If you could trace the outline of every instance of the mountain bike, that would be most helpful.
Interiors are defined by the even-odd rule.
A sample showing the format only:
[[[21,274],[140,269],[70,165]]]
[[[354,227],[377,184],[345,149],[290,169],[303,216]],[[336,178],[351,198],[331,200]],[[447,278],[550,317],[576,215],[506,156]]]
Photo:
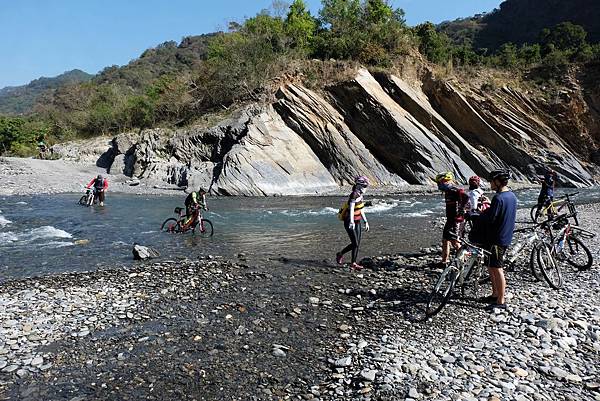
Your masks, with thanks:
[[[80,199],[78,203],[83,206],[90,206],[94,203],[96,202],[96,197],[94,192],[92,189],[88,188],[85,193]]]
[[[428,300],[425,313],[427,317],[431,317],[440,312],[454,294],[455,287],[460,287],[461,295],[472,299],[478,299],[480,296],[480,285],[486,280],[485,263],[484,264],[485,256],[489,256],[490,252],[463,239],[459,239],[461,246],[452,260],[442,272],[433,289]]]
[[[179,218],[169,218],[164,221],[161,226],[161,231],[172,233],[185,233],[190,232],[193,234],[198,234],[202,237],[209,237],[213,236],[213,225],[211,221],[203,218],[199,207],[194,207],[193,210],[192,216],[188,218],[185,211],[185,208],[179,207],[175,207],[174,212]]]
[[[553,227],[557,232],[553,234],[552,251],[559,262],[566,262],[580,271],[589,270],[593,264],[593,257],[590,251],[581,238],[593,238],[596,234],[573,224],[569,221],[570,215],[561,215],[554,220]]]
[[[532,207],[530,211],[530,216],[532,221],[537,223],[541,216],[548,216],[548,220],[557,216],[567,208],[569,214],[573,219],[576,225],[579,225],[576,208],[571,198],[579,194],[579,192],[574,192],[576,193],[567,194],[558,198],[545,205],[537,204]]]

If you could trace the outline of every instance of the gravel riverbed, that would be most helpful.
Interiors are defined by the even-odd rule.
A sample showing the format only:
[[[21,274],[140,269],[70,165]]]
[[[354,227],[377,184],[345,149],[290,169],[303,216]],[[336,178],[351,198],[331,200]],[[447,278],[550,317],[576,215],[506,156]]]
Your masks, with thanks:
[[[287,399],[322,400],[600,400],[600,297],[597,291],[600,276],[597,261],[588,272],[565,271],[565,287],[558,292],[535,280],[525,267],[508,274],[508,310],[490,315],[481,304],[455,300],[431,321],[422,321],[424,303],[438,273],[431,266],[439,257],[435,248],[412,254],[395,255],[364,261],[368,268],[356,273],[321,260],[264,260],[241,254],[235,262],[207,256],[199,260],[169,260],[94,272],[10,281],[0,285],[0,400],[274,400]],[[589,205],[579,208],[584,226],[596,232],[600,222],[600,205]],[[588,242],[596,259],[599,242],[597,238]]]

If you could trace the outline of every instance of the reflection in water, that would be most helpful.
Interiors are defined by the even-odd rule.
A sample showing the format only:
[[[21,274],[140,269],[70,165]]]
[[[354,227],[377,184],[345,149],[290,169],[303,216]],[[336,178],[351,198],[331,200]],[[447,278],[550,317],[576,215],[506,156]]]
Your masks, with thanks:
[[[173,209],[183,203],[184,196],[164,196],[158,197],[109,194],[105,208],[77,206],[78,194],[29,197],[10,197],[0,199],[0,278],[10,278],[57,273],[67,271],[82,271],[131,263],[131,245],[135,242],[156,247],[164,258],[193,257],[209,254],[235,257],[242,252],[248,258],[265,259],[283,257],[293,260],[328,260],[349,241],[336,214],[344,198],[326,198],[303,197],[285,198],[209,198],[210,211],[205,215],[214,223],[215,235],[211,238],[202,238],[186,235],[162,233],[158,231],[162,222],[173,215]],[[367,210],[372,232],[364,233],[361,256],[367,256],[407,251],[438,244],[444,206],[440,195],[400,195],[385,198],[366,197],[375,204]],[[536,190],[517,192],[522,206],[531,206],[537,196]],[[577,200],[581,203],[597,200],[600,190],[584,190]]]

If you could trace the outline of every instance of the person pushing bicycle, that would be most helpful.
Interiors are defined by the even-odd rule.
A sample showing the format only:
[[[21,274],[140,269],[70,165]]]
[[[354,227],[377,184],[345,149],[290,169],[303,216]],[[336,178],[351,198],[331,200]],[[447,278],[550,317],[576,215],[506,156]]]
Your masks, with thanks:
[[[193,216],[195,209],[205,210],[207,211],[209,210],[207,206],[206,197],[206,189],[200,188],[197,192],[193,192],[188,195],[185,200],[186,212],[186,225]]]

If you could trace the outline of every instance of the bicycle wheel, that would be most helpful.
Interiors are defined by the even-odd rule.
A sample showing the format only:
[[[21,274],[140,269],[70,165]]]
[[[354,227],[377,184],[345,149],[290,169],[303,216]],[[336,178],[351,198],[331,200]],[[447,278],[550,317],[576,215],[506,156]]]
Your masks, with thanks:
[[[543,277],[540,270],[538,266],[537,259],[538,247],[542,244],[537,244],[535,245],[534,245],[530,253],[529,264],[530,270],[536,281],[540,281],[544,278]]]
[[[161,227],[161,231],[171,232],[175,232],[179,231],[178,228],[178,223],[177,219],[173,218],[168,218],[162,223]]]
[[[560,289],[563,285],[563,280],[560,268],[555,258],[554,253],[549,245],[542,242],[537,249],[537,259],[540,270],[544,278],[553,289]]]
[[[442,308],[446,305],[451,296],[458,277],[458,269],[456,266],[456,262],[453,261],[449,266],[445,268],[437,282],[428,300],[425,313],[427,317],[431,317],[440,312]]]
[[[461,293],[463,297],[474,300],[478,300],[482,296],[481,291],[481,285],[487,281],[487,274],[484,274],[484,269],[482,264],[477,260],[475,260],[473,265],[465,278],[461,289]]]
[[[567,243],[563,251],[567,260],[569,264],[581,271],[589,270],[593,263],[593,259],[592,255],[590,251],[587,247],[579,238],[570,236],[567,239]]]
[[[80,199],[78,203],[79,203],[79,205],[83,206],[87,206],[87,196],[85,195],[83,195]]]
[[[531,220],[536,223],[538,222],[539,217],[541,209],[539,206],[539,205],[536,204],[531,208],[530,213]]]
[[[202,219],[202,226],[201,228],[199,223],[194,229],[194,233],[202,237],[211,237],[213,234],[213,226],[211,221],[206,219]]]

